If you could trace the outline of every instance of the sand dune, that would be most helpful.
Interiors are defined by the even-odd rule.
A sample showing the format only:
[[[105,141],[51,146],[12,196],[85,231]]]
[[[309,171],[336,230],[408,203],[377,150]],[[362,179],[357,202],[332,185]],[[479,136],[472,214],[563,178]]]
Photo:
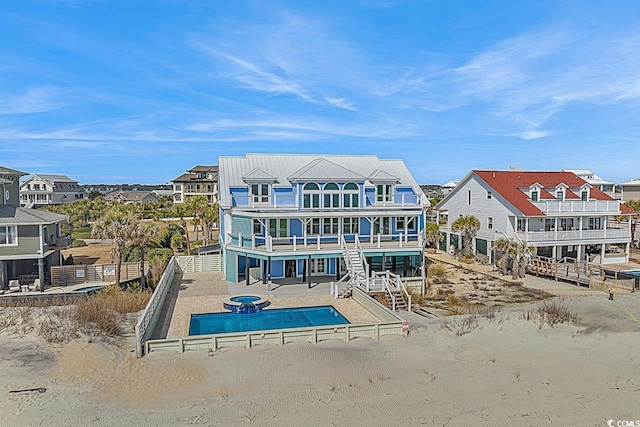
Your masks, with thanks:
[[[534,305],[511,308],[491,320],[480,316],[476,328],[460,336],[442,327],[441,320],[429,320],[407,313],[411,326],[410,338],[388,337],[378,342],[361,338],[348,343],[329,341],[314,345],[304,343],[281,346],[260,346],[250,349],[226,349],[218,352],[156,353],[135,360],[131,339],[117,345],[78,340],[59,348],[48,348],[36,337],[15,338],[0,332],[0,373],[3,379],[0,389],[0,421],[13,425],[59,424],[76,425],[148,425],[224,424],[287,425],[606,425],[607,419],[640,420],[640,376],[637,371],[640,358],[640,293],[606,299],[603,294],[567,299],[568,306],[579,314],[577,324],[550,326],[522,319],[522,310]],[[9,394],[10,389],[46,387],[48,391]]]

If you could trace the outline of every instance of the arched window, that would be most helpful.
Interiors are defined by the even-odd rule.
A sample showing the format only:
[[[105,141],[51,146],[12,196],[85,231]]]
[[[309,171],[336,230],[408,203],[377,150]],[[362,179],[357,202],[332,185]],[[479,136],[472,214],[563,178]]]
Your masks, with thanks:
[[[323,198],[323,208],[339,208],[340,199],[339,186],[335,183],[328,183],[324,185]]]
[[[359,207],[359,190],[358,186],[354,183],[348,183],[344,185],[343,196],[343,205],[345,208],[352,207]]]
[[[314,183],[306,183],[303,188],[303,208],[320,208],[320,195],[319,186]]]

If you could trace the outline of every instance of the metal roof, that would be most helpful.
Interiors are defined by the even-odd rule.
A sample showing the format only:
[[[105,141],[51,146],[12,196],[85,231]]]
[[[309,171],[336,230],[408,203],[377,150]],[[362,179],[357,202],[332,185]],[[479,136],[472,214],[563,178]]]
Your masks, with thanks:
[[[60,182],[71,183],[78,183],[78,181],[72,179],[67,176],[63,175],[43,174],[34,174],[25,181],[25,183],[32,180],[36,178],[40,178],[41,180],[48,181],[52,183]]]
[[[349,180],[371,184],[366,177],[370,176],[379,170],[397,178],[399,185],[413,188],[416,195],[422,194],[420,187],[402,160],[396,159],[380,159],[376,156],[370,155],[316,155],[260,154],[248,154],[242,157],[220,156],[219,165],[220,205],[229,206],[231,202],[230,187],[246,187],[243,177],[255,170],[259,169],[276,178],[279,186],[292,186],[292,180],[304,176],[304,180],[326,181]]]

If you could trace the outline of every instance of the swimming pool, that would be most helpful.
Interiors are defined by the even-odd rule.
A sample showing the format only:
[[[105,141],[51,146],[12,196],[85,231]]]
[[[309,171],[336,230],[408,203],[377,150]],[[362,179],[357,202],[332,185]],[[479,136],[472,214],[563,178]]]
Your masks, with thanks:
[[[192,314],[189,327],[189,336],[211,334],[254,331],[276,329],[283,329],[314,326],[324,326],[350,323],[345,317],[332,306],[319,306],[315,307],[303,307],[276,309],[270,309],[248,314],[226,313]]]

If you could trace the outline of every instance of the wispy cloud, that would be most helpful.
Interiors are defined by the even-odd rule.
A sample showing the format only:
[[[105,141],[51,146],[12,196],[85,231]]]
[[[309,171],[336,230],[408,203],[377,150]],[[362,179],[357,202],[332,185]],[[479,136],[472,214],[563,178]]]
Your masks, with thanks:
[[[26,92],[19,94],[4,94],[0,95],[0,114],[23,114],[38,113],[50,111],[60,108],[64,105],[59,96],[61,91],[57,88],[51,87],[34,87],[26,90]]]

